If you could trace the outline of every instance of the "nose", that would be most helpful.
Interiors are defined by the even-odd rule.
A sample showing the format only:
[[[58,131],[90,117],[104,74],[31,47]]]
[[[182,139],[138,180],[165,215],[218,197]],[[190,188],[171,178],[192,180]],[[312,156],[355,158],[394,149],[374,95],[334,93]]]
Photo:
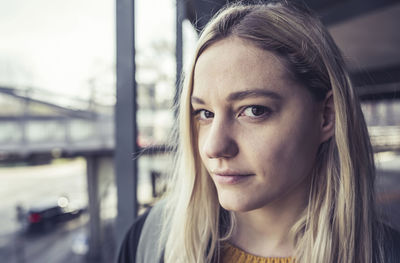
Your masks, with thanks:
[[[204,143],[202,147],[203,151],[207,157],[212,159],[219,158],[231,158],[237,155],[239,148],[234,138],[233,133],[233,127],[226,122],[221,121],[214,119],[212,124],[208,131],[205,135],[206,137]]]

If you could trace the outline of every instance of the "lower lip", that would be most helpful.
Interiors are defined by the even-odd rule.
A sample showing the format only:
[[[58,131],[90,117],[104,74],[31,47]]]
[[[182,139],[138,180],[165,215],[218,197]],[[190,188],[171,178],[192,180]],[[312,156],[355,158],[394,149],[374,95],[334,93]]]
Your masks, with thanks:
[[[240,175],[228,176],[215,174],[214,177],[215,181],[220,184],[236,184],[248,179],[248,178],[252,176],[253,175]]]

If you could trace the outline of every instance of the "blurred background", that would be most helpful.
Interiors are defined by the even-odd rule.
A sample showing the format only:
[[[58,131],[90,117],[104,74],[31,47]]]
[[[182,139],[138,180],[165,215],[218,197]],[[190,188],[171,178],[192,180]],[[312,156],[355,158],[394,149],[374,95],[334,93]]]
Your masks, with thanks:
[[[123,237],[135,217],[147,207],[152,205],[163,192],[164,176],[172,166],[171,150],[166,146],[175,120],[174,103],[181,73],[188,66],[199,32],[208,20],[226,1],[222,0],[69,0],[0,0],[0,199],[0,261],[9,263],[36,262],[113,262]],[[400,2],[387,0],[310,0],[305,2],[318,13],[344,54],[364,112],[374,149],[378,172],[377,185],[379,206],[387,221],[400,230],[400,36],[398,29],[400,22]]]

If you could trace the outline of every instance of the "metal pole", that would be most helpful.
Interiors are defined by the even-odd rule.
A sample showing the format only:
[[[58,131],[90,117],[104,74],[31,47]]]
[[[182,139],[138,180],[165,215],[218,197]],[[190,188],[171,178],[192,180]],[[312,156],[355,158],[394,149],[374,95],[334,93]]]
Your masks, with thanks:
[[[133,159],[133,155],[137,150],[136,140],[137,136],[136,117],[136,93],[135,70],[135,51],[134,28],[134,0],[116,0],[116,24],[117,72],[117,99],[115,115],[116,119],[116,134],[115,165],[118,204],[118,214],[116,222],[116,247],[119,248],[125,234],[129,227],[137,216],[137,198],[136,194],[137,180],[137,164],[136,159]]]
[[[90,235],[89,244],[89,252],[88,257],[89,262],[98,262],[101,258],[101,228],[100,211],[99,188],[99,183],[98,179],[99,169],[99,161],[98,156],[91,155],[86,157],[87,169],[88,200],[89,202],[88,207],[90,219],[89,230]]]
[[[185,12],[184,1],[182,0],[176,0],[176,44],[175,48],[176,62],[176,88],[174,100],[174,105],[177,105],[179,101],[180,91],[181,86],[180,84],[183,65],[183,43],[182,24],[185,17]],[[175,108],[175,116],[177,116],[177,108]]]

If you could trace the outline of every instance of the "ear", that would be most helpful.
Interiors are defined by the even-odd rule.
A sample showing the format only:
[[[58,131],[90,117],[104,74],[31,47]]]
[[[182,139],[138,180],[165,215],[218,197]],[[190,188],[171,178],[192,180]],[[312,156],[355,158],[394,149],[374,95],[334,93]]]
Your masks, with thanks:
[[[322,107],[322,111],[321,132],[321,143],[325,142],[333,136],[335,132],[335,110],[334,103],[333,94],[332,90],[327,93],[327,94],[323,102]]]

